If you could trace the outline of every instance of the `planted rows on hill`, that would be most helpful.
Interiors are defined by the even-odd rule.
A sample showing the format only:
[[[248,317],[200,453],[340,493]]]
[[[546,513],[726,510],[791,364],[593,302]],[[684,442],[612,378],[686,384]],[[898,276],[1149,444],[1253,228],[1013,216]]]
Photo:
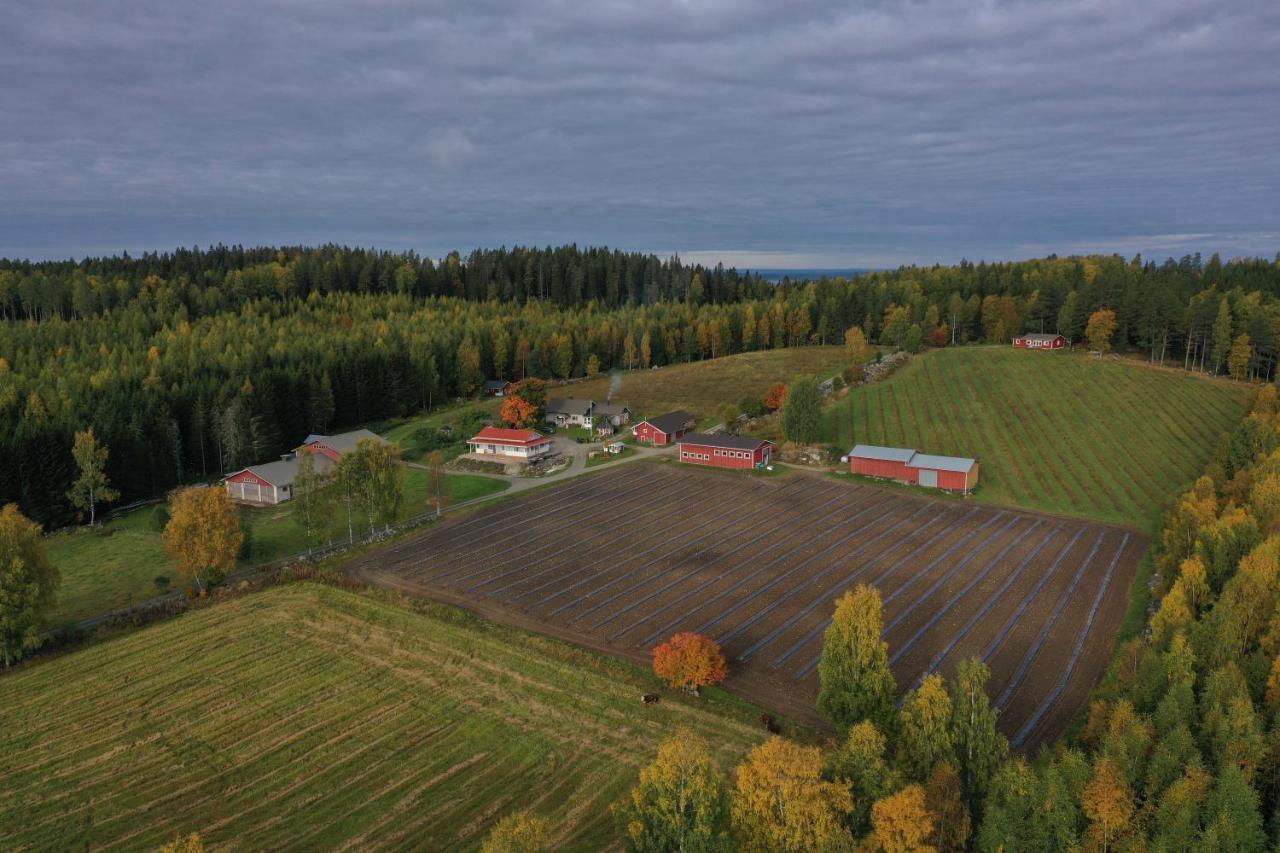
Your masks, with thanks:
[[[980,496],[985,500],[1125,523],[1148,525],[1170,496],[1189,482],[1210,459],[1219,436],[1237,423],[1246,410],[1248,391],[1243,387],[1061,353],[1024,352],[1000,347],[939,350],[914,360],[887,381],[854,390],[825,412],[825,427],[832,442],[846,449],[856,443],[914,447],[920,451],[975,457],[983,464]]]
[[[721,758],[735,761],[762,733],[755,726],[674,700],[644,707],[635,700],[649,683],[554,644],[442,622],[335,590],[307,585],[271,590],[177,619],[0,680],[5,787],[0,797],[0,846],[7,849],[154,848],[179,835],[199,831],[208,845],[250,839],[263,848],[455,849],[479,843],[492,823],[510,811],[530,807],[554,819],[559,845],[598,850],[614,836],[608,806],[621,794],[662,737],[684,724],[714,739]]]

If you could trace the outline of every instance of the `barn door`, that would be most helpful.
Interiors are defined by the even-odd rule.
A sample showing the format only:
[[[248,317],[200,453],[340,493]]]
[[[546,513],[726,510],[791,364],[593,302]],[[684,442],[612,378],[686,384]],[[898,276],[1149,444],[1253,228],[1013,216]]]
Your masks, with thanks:
[[[919,473],[919,484],[924,487],[937,488],[937,471],[931,470],[921,469]]]

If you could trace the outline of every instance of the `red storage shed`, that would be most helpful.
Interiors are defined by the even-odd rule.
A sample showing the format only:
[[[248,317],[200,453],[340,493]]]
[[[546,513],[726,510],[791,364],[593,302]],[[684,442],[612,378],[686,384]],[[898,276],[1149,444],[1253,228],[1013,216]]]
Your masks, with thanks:
[[[727,434],[710,434],[688,433],[679,442],[679,458],[682,463],[697,464],[724,468],[747,469],[766,466],[770,463],[773,446],[768,440]]]
[[[661,416],[644,420],[633,426],[633,434],[639,442],[660,446],[664,446],[678,440],[694,427],[696,420],[688,411],[678,410]]]
[[[975,459],[918,453],[913,449],[863,445],[857,445],[850,452],[848,459],[852,473],[905,483],[967,494],[975,488],[978,482],[980,467]]]

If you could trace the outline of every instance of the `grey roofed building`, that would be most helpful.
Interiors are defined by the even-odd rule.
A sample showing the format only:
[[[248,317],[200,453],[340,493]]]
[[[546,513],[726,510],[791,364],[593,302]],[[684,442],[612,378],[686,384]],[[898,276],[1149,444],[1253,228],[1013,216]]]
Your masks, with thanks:
[[[656,417],[646,419],[647,423],[664,433],[671,434],[682,429],[696,421],[695,416],[684,410],[678,410]]]
[[[604,403],[606,404],[596,404],[594,411],[597,416],[618,417],[631,414],[629,408],[623,405]]]
[[[378,443],[389,444],[387,440],[366,428],[333,435],[324,435],[314,434],[308,435],[303,444],[308,445],[318,442],[342,455],[355,449],[361,440],[372,440]]]
[[[961,472],[966,474],[976,464],[976,460],[968,458],[936,455],[915,453],[907,462],[908,467]]]
[[[849,457],[904,463],[908,463],[917,455],[914,449],[857,444],[850,452]]]
[[[249,466],[241,471],[247,471],[278,488],[292,486],[298,470],[298,461],[296,457],[288,458],[257,465]],[[242,472],[235,472],[228,477]]]
[[[484,387],[485,393],[494,393],[501,392],[511,383],[506,380],[497,379],[499,380],[486,380]]]
[[[723,433],[710,434],[706,433],[687,433],[678,442],[682,444],[691,444],[737,450],[754,450],[762,444],[769,443],[767,439],[745,436],[739,436]]]
[[[595,404],[592,400],[571,397],[567,398],[549,398],[546,405],[546,412],[550,415],[559,414],[586,417],[591,415]]]

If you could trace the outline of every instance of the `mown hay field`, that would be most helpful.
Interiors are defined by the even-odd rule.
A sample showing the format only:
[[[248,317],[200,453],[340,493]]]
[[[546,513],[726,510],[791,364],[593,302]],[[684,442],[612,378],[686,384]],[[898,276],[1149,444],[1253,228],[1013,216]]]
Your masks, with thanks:
[[[525,807],[552,820],[559,849],[599,849],[615,838],[607,807],[626,791],[661,739],[683,725],[707,735],[726,768],[764,735],[748,708],[726,700],[687,700],[667,694],[659,705],[643,706],[637,699],[655,683],[638,669],[548,640],[480,623],[456,610],[429,605],[426,613],[315,584],[294,584],[231,600],[63,657],[34,664],[0,678],[0,849],[153,849],[181,834],[199,831],[208,844],[272,850],[355,849],[472,849],[502,815]]]
[[[886,381],[856,389],[825,410],[825,439],[846,450],[856,443],[912,447],[920,451],[977,458],[982,463],[979,500],[1140,526],[1151,531],[1173,496],[1190,483],[1209,461],[1221,437],[1245,415],[1251,393],[1247,386],[1070,353],[1016,350],[1006,347],[967,347],[933,351],[912,360]]]
[[[635,370],[620,373],[621,384],[613,397],[641,416],[654,416],[679,408],[686,409],[701,418],[709,418],[724,403],[738,403],[745,398],[761,399],[773,382],[789,382],[799,376],[812,375],[825,380],[846,367],[843,346],[809,346],[754,352],[667,366],[654,370]],[[608,393],[611,379],[607,374],[560,388],[549,386],[547,396],[567,396],[603,400]]]

